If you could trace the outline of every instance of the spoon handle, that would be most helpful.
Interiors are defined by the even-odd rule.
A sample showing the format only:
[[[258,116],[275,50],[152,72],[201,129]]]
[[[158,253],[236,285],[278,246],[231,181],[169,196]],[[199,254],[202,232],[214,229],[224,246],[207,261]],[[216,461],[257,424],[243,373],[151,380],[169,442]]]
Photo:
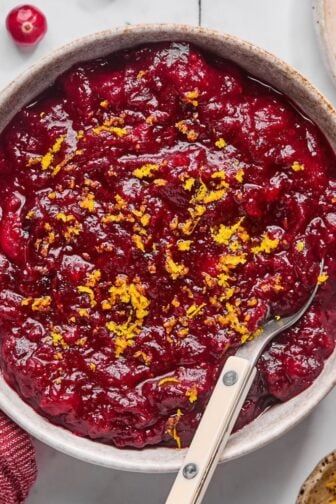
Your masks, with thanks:
[[[200,504],[202,500],[215,469],[223,449],[225,447],[256,373],[255,367],[246,359],[233,356],[228,358],[220,375],[183,463],[165,504]]]

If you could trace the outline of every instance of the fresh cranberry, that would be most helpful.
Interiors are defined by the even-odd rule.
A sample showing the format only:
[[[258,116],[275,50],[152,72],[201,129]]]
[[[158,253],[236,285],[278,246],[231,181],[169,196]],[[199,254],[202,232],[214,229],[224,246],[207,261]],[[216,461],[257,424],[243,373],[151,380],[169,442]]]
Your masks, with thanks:
[[[36,45],[45,36],[47,29],[47,21],[45,15],[36,7],[26,4],[28,5],[22,5],[15,8],[10,11],[6,19],[6,26],[13,39],[19,46],[28,47]]]

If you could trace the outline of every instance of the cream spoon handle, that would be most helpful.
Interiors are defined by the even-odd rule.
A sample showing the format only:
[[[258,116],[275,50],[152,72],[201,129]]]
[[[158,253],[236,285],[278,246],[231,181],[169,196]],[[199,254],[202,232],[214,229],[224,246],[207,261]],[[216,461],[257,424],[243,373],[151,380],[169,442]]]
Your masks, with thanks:
[[[223,449],[225,447],[256,373],[256,369],[248,360],[233,356],[228,358],[220,375],[185,458],[165,504],[200,504],[202,500],[215,469]]]

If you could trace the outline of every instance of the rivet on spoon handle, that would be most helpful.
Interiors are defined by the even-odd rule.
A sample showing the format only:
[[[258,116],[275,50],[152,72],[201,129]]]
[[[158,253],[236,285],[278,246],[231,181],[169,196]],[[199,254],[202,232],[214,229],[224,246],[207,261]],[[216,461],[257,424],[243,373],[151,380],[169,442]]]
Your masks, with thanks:
[[[196,504],[200,503],[225,445],[233,428],[239,413],[256,373],[255,369],[248,360],[237,357],[229,357],[220,375],[187,454],[166,502],[166,504]]]

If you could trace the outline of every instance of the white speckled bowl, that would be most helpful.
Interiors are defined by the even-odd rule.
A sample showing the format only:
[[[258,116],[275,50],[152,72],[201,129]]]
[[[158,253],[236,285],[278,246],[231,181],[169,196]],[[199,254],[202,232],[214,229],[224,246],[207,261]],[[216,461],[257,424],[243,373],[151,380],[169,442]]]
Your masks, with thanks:
[[[142,25],[101,32],[75,41],[61,48],[24,73],[5,89],[0,96],[0,130],[6,125],[18,110],[54,81],[58,75],[79,61],[100,57],[121,49],[156,41],[177,40],[188,41],[236,62],[254,75],[268,82],[286,94],[317,123],[336,149],[336,114],[334,109],[318,91],[299,73],[273,55],[251,44],[234,37],[207,29],[189,26],[164,24],[166,25]],[[87,462],[118,469],[142,472],[172,472],[179,468],[185,451],[163,448],[150,448],[140,451],[119,449],[78,437],[65,429],[53,425],[38,414],[20,399],[18,395],[8,386],[0,375],[0,408],[27,431],[40,440],[58,450]],[[328,360],[322,373],[310,388],[292,400],[271,409],[240,431],[232,436],[221,460],[226,461],[239,457],[259,448],[280,436],[293,427],[307,415],[317,405],[336,383],[336,351]]]
[[[334,0],[313,0],[313,14],[316,31],[320,45],[321,52],[324,62],[329,73],[335,84],[336,84],[336,4]]]

